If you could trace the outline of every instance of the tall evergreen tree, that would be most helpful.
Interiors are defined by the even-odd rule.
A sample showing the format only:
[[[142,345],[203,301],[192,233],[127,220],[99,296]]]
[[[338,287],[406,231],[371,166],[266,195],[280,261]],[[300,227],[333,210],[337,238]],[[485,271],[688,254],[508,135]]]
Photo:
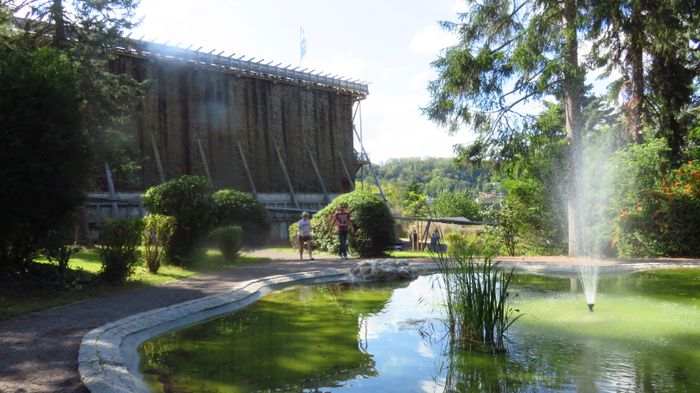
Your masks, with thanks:
[[[12,37],[11,45],[30,51],[43,47],[52,47],[61,51],[79,68],[80,90],[84,97],[85,107],[83,111],[85,125],[95,153],[94,172],[99,176],[104,161],[112,161],[110,166],[119,173],[135,168],[130,156],[131,152],[123,146],[129,142],[120,131],[123,125],[129,118],[140,94],[140,85],[131,76],[111,72],[109,65],[115,56],[113,48],[124,45],[124,32],[136,26],[135,11],[139,0],[76,0],[69,2],[62,0],[0,0],[0,4],[5,6],[12,15],[23,16],[15,21],[22,33]]]
[[[644,14],[651,2],[647,0],[604,0],[600,1],[592,1],[588,16],[590,30],[588,34],[593,43],[590,59],[595,66],[603,67],[608,76],[614,71],[618,71],[622,75],[621,80],[614,82],[612,92],[615,97],[622,92],[624,97],[623,112],[630,138],[635,142],[641,143],[645,116],[647,114],[645,96],[645,82],[643,56],[646,45]]]
[[[621,92],[625,101],[622,109],[631,138],[636,142],[642,142],[642,133],[645,127],[668,141],[671,162],[681,162],[681,152],[691,124],[685,114],[694,97],[693,80],[698,77],[699,69],[692,59],[699,49],[700,33],[698,21],[697,0],[603,0],[591,2],[587,18],[590,23],[589,37],[593,38],[592,64],[606,67],[608,72],[615,70],[621,74],[621,79],[614,82],[612,92],[615,99]]]
[[[430,119],[447,126],[453,131],[465,124],[473,127],[478,136],[476,142],[465,148],[467,156],[478,162],[483,157],[510,159],[523,149],[522,135],[528,131],[525,125],[531,116],[518,112],[521,104],[552,94],[563,102],[569,146],[569,182],[568,193],[573,196],[578,190],[574,165],[580,154],[582,117],[581,112],[585,73],[578,61],[578,33],[581,22],[577,0],[527,0],[519,1],[497,0],[467,1],[468,11],[458,15],[460,22],[442,22],[443,27],[459,35],[459,42],[454,46],[446,49],[433,64],[440,77],[429,84],[431,100],[424,110]],[[580,253],[578,236],[577,207],[573,202],[575,198],[569,198],[569,253],[574,256]]]

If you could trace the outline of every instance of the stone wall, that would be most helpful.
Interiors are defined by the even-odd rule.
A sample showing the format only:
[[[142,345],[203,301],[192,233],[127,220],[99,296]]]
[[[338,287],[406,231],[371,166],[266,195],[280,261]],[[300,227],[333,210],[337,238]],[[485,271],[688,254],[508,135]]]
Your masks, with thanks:
[[[197,140],[199,136],[215,189],[232,187],[244,191],[252,192],[238,147],[240,142],[258,193],[287,192],[288,187],[275,149],[279,147],[295,192],[316,193],[323,191],[307,151],[307,146],[319,168],[328,193],[343,193],[351,190],[351,184],[338,157],[339,151],[353,177],[356,162],[353,147],[352,115],[353,95],[234,74],[230,72],[219,72],[189,64],[121,56],[113,64],[114,71],[128,73],[138,79],[147,81],[146,95],[133,120],[128,127],[135,137],[141,156],[141,189],[131,191],[142,191],[160,182],[151,135],[155,141],[166,181],[184,174],[206,175]]]

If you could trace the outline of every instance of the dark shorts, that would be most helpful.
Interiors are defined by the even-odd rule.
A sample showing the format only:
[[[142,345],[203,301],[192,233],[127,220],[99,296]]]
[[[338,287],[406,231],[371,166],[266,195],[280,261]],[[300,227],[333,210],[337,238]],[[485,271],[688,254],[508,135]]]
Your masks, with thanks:
[[[299,242],[304,242],[311,241],[311,237],[310,235],[302,236],[304,235],[300,235],[298,236]]]

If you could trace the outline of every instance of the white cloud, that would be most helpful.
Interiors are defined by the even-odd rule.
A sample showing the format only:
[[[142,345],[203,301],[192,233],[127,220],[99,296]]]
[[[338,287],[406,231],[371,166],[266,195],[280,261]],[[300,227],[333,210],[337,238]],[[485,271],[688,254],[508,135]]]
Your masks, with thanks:
[[[455,44],[457,40],[455,35],[444,30],[436,23],[426,27],[414,35],[414,36],[409,45],[409,49],[414,52],[426,55],[435,56],[443,49]]]
[[[330,57],[324,57],[312,55],[304,58],[304,68],[309,67],[314,68],[319,72],[337,74],[341,77],[346,77],[354,79],[366,77],[367,72],[368,62],[365,58],[350,51],[338,53]]]
[[[461,0],[455,0],[455,2],[453,6],[453,9],[455,13],[462,13],[466,12],[469,8],[469,7],[465,1]]]

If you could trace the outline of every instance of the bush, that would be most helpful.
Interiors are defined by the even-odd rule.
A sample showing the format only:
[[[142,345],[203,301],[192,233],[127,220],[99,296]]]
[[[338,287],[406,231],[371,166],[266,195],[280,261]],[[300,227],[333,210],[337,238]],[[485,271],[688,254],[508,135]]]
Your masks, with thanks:
[[[295,222],[289,225],[288,231],[290,243],[292,247],[292,248],[297,249],[299,248],[299,238],[298,240],[299,233],[299,229],[298,222]]]
[[[480,205],[473,199],[471,197],[468,192],[460,191],[450,192],[452,191],[443,191],[436,196],[431,203],[431,211],[438,217],[464,217],[473,221],[477,221],[481,220],[482,216],[480,209]]]
[[[674,171],[669,177],[653,188],[642,192],[634,207],[622,210],[618,218],[619,227],[614,243],[621,255],[634,257],[645,256],[667,256],[676,257],[700,255],[700,232],[697,228],[700,218],[700,161],[690,161]]]
[[[78,87],[79,76],[74,65],[63,54],[47,48],[40,49],[32,53],[0,47],[0,205],[3,209],[0,221],[0,271],[17,272],[27,268],[38,248],[36,241],[66,222],[82,203],[90,159],[88,138],[83,125],[81,94]]]
[[[98,245],[98,249],[103,265],[100,274],[102,278],[108,282],[124,282],[133,272],[135,264],[138,262],[138,255],[137,250],[143,226],[143,221],[139,218],[113,218],[103,222],[100,226],[100,233]]]
[[[459,233],[450,233],[445,236],[447,247],[447,255],[453,258],[459,255],[466,253],[469,244],[466,236]]]
[[[243,230],[238,226],[227,226],[225,227],[220,227],[213,230],[210,236],[216,243],[220,251],[221,251],[226,262],[233,262],[239,255],[242,246]]]
[[[75,238],[74,228],[67,223],[59,228],[50,230],[46,236],[38,243],[47,259],[50,263],[56,263],[59,282],[63,286],[66,282],[66,273],[71,255],[80,249],[74,242]]]
[[[486,231],[487,232],[465,234],[455,233],[450,233],[445,236],[447,245],[447,256],[451,258],[455,258],[461,255],[472,254],[478,256],[497,255],[502,247],[501,239],[492,232]]]
[[[499,238],[504,246],[506,251],[509,256],[516,256],[516,247],[521,239],[522,234],[527,231],[527,212],[525,206],[517,200],[506,199],[498,209],[493,209],[487,212],[487,217],[495,223],[495,226],[489,227],[488,231],[493,235]]]
[[[213,198],[215,206],[215,212],[218,225],[223,226],[227,226],[236,225],[241,227],[243,231],[243,245],[250,247],[258,247],[262,245],[266,242],[269,235],[269,228],[270,222],[265,206],[251,195],[234,189],[223,189],[214,193]]]
[[[166,251],[166,257],[171,263],[182,266],[191,260],[197,250],[201,248],[203,242],[212,227],[214,208],[210,184],[204,177],[185,175],[149,189],[144,198],[144,205],[150,213],[172,216],[176,219],[176,227]]]
[[[144,227],[141,236],[141,244],[143,248],[143,258],[150,273],[157,273],[162,263],[165,251],[168,249],[172,235],[176,227],[176,221],[174,217],[157,214],[148,214],[143,218]]]
[[[394,221],[388,208],[383,200],[369,193],[359,190],[339,196],[323,209],[315,214],[312,220],[313,234],[314,241],[320,250],[331,253],[338,254],[339,244],[335,229],[330,226],[332,214],[338,210],[341,203],[347,203],[356,230],[355,234],[349,236],[348,243],[350,253],[362,257],[371,257],[384,256],[387,248],[395,242]]]

